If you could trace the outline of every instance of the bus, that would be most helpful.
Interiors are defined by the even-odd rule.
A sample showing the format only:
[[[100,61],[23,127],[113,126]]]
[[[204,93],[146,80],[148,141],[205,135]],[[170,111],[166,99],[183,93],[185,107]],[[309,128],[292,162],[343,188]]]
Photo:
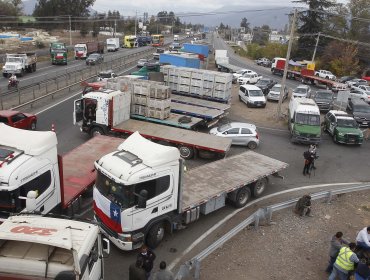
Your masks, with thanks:
[[[153,47],[157,47],[164,46],[164,35],[152,35],[152,45]]]

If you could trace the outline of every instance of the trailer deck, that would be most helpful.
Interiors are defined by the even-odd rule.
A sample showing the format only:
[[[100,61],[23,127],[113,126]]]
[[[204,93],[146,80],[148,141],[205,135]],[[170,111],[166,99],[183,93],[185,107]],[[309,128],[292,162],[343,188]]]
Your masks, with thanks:
[[[195,98],[187,96],[183,96],[177,95],[174,91],[171,95],[171,107],[173,103],[179,103],[192,105],[202,107],[213,109],[216,109],[224,111],[229,110],[231,106],[228,104],[211,101],[203,99]]]
[[[230,72],[236,72],[240,70],[241,69],[243,68],[236,66],[229,63],[218,63],[217,65],[218,67],[221,66],[221,69],[226,69]]]
[[[171,112],[203,119],[207,121],[211,121],[215,119],[224,117],[226,113],[222,110],[203,107],[196,106],[192,105],[173,102],[171,102]]]
[[[94,166],[94,162],[104,155],[117,149],[118,146],[124,141],[123,139],[106,136],[99,136],[93,137],[93,138],[64,155],[58,157],[59,161],[59,165],[62,191],[62,207],[66,208],[83,192],[94,184],[96,177]]]
[[[172,143],[178,145],[182,145],[220,153],[226,153],[230,148],[231,144],[231,140],[225,138],[204,133],[175,128],[147,122],[130,119],[130,120],[125,121],[112,128],[112,132],[122,132],[131,134],[137,131],[145,138]]]
[[[129,116],[134,119],[146,121],[174,127],[182,128],[190,130],[204,122],[202,118],[192,117],[188,119],[187,118],[188,122],[181,121],[181,120],[184,116],[184,115],[173,113],[171,113],[168,119],[163,120],[144,116],[140,115],[132,114]]]
[[[182,196],[182,212],[188,210],[204,203],[211,199],[224,193],[228,193],[258,180],[269,175],[276,173],[288,167],[288,164],[280,161],[251,151],[248,151],[241,154],[231,157],[219,160],[213,162],[188,171],[184,173]]]

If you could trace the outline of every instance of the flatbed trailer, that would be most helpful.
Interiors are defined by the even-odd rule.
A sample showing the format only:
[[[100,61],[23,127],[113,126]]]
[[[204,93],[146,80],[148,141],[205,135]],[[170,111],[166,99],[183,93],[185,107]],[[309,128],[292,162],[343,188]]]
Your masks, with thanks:
[[[116,149],[123,141],[123,139],[107,136],[99,135],[94,137],[66,154],[62,156],[58,155],[58,159],[60,176],[61,194],[62,208],[65,209],[69,207],[81,194],[94,185],[96,177],[95,171],[93,167],[94,162],[104,155]]]
[[[213,152],[224,155],[229,151],[231,144],[230,139],[219,137],[204,133],[175,128],[173,127],[136,120],[130,119],[110,128],[113,133],[125,134],[130,135],[137,131],[145,138],[161,142],[167,142],[180,148],[180,152],[184,149],[190,149],[192,157],[194,155],[194,151],[197,150]]]
[[[212,125],[215,121],[217,122],[220,118],[227,116],[225,115],[227,115],[224,111],[217,109],[202,107],[196,106],[194,105],[171,102],[171,112],[179,114],[186,115],[194,117],[203,119],[207,122],[211,122]]]
[[[185,129],[192,130],[196,130],[196,128],[203,125],[204,120],[200,118],[194,117],[184,119],[184,115],[174,113],[170,113],[169,117],[168,118],[163,120],[144,116],[142,115],[132,114],[129,116],[133,119],[154,123]]]
[[[236,66],[229,63],[218,63],[217,66],[219,70],[219,71],[224,72],[233,73],[238,71],[242,69],[241,67]]]
[[[229,110],[231,106],[228,104],[213,101],[197,98],[186,96],[176,95],[178,94],[174,93],[171,96],[171,102],[193,105],[212,109],[216,109],[220,110],[225,111]]]
[[[182,198],[180,212],[185,212],[196,207],[207,207],[207,203],[214,203],[220,196],[224,196],[242,187],[253,184],[259,180],[266,178],[270,175],[276,174],[280,171],[288,167],[288,164],[272,158],[250,151],[241,154],[231,157],[215,161],[183,173]],[[261,189],[252,189],[251,191],[256,198],[263,190]]]

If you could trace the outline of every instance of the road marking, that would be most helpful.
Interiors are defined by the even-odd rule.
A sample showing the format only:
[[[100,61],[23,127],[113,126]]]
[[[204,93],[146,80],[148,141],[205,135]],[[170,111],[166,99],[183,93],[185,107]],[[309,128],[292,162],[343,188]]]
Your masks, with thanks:
[[[262,200],[274,197],[283,194],[298,191],[317,188],[332,186],[339,186],[352,185],[363,184],[363,182],[351,182],[349,183],[336,183],[328,184],[310,185],[292,189],[286,190],[276,193],[271,194],[257,199],[252,201],[244,207],[236,210],[217,223],[203,234],[196,240],[178,257],[174,261],[169,264],[168,269],[173,270],[174,268],[182,258],[192,250],[198,245],[207,237],[223,224],[229,220],[238,213],[255,204]]]

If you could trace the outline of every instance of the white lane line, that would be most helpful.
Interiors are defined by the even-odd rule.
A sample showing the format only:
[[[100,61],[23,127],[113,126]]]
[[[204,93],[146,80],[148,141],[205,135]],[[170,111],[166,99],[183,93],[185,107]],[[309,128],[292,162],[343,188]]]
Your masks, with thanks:
[[[255,204],[262,200],[274,197],[279,195],[296,191],[325,187],[332,186],[336,186],[364,184],[363,182],[352,182],[348,183],[339,183],[327,184],[311,185],[287,190],[276,193],[271,194],[257,199],[248,204],[244,207],[236,210],[217,223],[203,234],[196,240],[178,257],[172,262],[170,264],[168,267],[169,270],[173,270],[173,269],[183,257],[196,247],[200,243],[213,232],[224,223],[226,222],[238,213]]]

